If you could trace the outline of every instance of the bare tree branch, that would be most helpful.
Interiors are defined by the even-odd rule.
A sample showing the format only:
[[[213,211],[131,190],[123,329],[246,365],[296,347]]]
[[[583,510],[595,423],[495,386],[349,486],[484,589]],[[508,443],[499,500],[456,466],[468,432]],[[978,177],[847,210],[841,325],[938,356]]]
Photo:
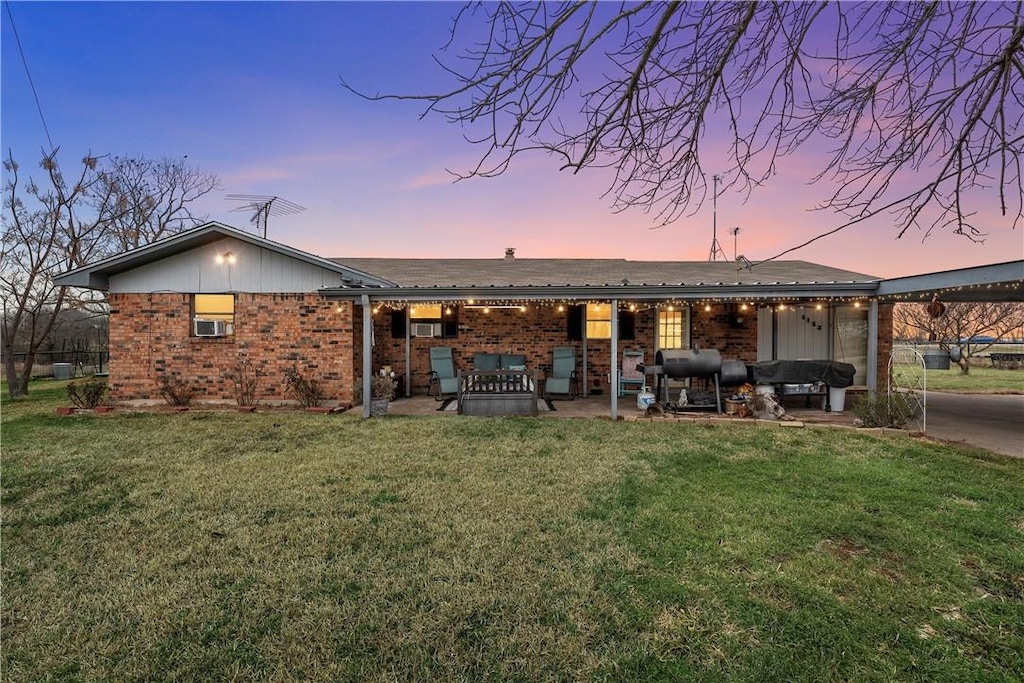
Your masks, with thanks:
[[[614,172],[608,191],[614,211],[641,207],[664,225],[698,210],[708,195],[708,156],[727,187],[748,195],[772,177],[785,157],[824,143],[830,151],[808,181],[828,186],[816,208],[840,213],[843,221],[806,244],[882,214],[889,214],[899,237],[916,228],[926,236],[944,229],[981,241],[986,233],[973,220],[993,195],[1011,230],[1024,219],[1024,185],[1020,163],[1024,122],[1024,24],[1021,1],[1013,2],[748,2],[625,3],[620,6],[588,2],[470,4],[457,14],[441,65],[458,85],[438,94],[365,94],[343,79],[345,89],[372,100],[404,99],[425,102],[424,116],[437,113],[462,126],[467,140],[484,148],[477,164],[457,178],[499,176],[522,154],[545,151],[574,173],[605,166]],[[726,148],[714,147],[715,137],[724,134],[731,140]]]
[[[3,306],[1,349],[10,397],[26,395],[36,355],[51,334],[64,309],[95,304],[86,294],[53,284],[53,276],[103,257],[156,240],[163,235],[199,222],[191,213],[191,203],[217,186],[217,179],[176,161],[153,162],[143,159],[108,159],[86,155],[74,179],[64,176],[56,150],[43,154],[41,183],[31,178],[23,185],[19,167],[10,151],[2,164],[4,169],[2,228],[0,232],[0,300]],[[20,368],[16,362],[16,352],[25,353]]]

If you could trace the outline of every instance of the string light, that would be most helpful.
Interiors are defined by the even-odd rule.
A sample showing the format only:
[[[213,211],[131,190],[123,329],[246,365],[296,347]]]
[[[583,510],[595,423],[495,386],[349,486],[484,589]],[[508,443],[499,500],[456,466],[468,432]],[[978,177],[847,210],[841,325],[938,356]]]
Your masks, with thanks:
[[[708,297],[696,299],[670,299],[623,301],[619,303],[619,309],[635,312],[656,308],[672,312],[685,309],[700,310],[711,312],[715,306],[732,306],[744,312],[761,307],[769,307],[777,309],[804,307],[822,310],[827,306],[846,305],[862,308],[865,302],[863,296],[853,297],[818,297],[813,301],[796,297],[763,296],[752,299],[739,299],[723,297]],[[487,300],[471,299],[460,301],[450,299],[430,301],[417,299],[413,301],[399,299],[373,302],[374,313],[384,309],[403,310],[409,307],[411,313],[429,308],[435,308],[447,315],[453,315],[457,306],[468,309],[498,308],[513,309],[524,312],[530,308],[550,308],[562,314],[571,306],[590,305],[601,311],[610,304],[608,299],[596,300],[565,298],[548,299],[508,298]]]

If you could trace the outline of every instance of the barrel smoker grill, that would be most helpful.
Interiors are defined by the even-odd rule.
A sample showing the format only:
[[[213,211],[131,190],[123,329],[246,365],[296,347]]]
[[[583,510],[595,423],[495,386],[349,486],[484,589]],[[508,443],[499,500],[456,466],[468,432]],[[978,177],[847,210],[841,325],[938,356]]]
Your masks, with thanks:
[[[656,354],[656,363],[660,368],[659,384],[664,378],[677,379],[702,379],[713,383],[715,406],[720,414],[722,410],[721,387],[741,385],[747,381],[747,365],[741,360],[723,360],[719,351],[715,349],[695,349],[669,349],[659,350]]]

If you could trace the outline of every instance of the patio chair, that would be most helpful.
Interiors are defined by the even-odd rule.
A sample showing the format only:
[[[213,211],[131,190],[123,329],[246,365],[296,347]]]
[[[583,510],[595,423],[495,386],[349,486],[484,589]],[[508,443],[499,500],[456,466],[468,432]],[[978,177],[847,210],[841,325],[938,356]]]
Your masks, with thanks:
[[[575,347],[554,347],[553,352],[553,360],[551,372],[545,382],[545,396],[549,397],[554,394],[567,395],[571,401],[578,392],[578,381],[576,372]]]
[[[643,372],[637,367],[643,363],[644,351],[633,351],[627,350],[623,352],[621,368],[618,380],[618,394],[620,397],[626,395],[635,395],[640,393],[644,385],[645,377]]]
[[[441,400],[446,396],[453,396],[458,394],[458,377],[456,371],[451,347],[430,347],[430,363],[429,380],[430,384],[427,395],[434,395],[436,400]]]

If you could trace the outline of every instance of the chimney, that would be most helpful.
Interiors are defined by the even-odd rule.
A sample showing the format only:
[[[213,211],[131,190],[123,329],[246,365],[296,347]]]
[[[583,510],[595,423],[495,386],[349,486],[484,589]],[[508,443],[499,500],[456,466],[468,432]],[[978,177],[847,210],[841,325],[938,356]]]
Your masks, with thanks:
[[[507,247],[505,250],[505,259],[510,260],[515,258],[515,247]]]

